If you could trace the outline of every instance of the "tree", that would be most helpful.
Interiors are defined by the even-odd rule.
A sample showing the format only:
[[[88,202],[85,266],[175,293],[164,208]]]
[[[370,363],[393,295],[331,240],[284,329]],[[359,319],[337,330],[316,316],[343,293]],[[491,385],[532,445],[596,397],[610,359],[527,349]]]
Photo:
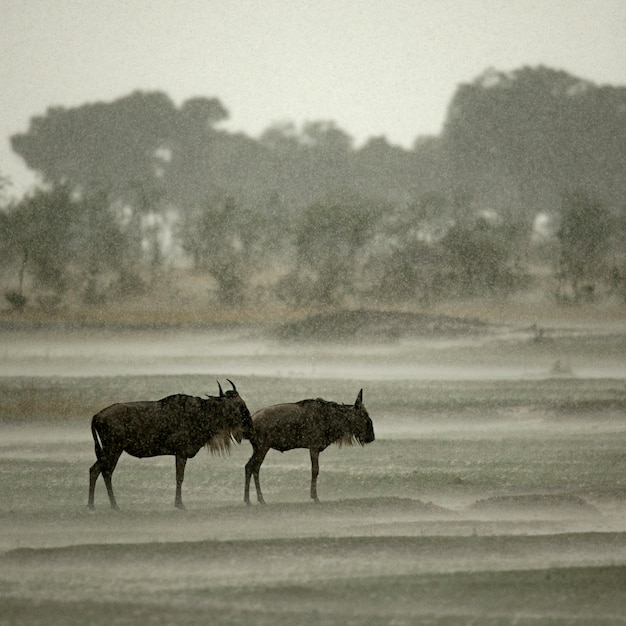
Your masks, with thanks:
[[[450,105],[441,140],[452,167],[450,182],[469,187],[480,204],[498,210],[513,208],[531,223],[537,213],[549,211],[558,204],[561,190],[580,185],[596,186],[604,190],[607,200],[616,205],[621,202],[626,190],[624,171],[626,136],[624,109],[626,102],[626,87],[599,86],[566,73],[539,66],[534,68],[526,67],[510,72],[487,71],[470,83],[460,85]]]
[[[611,216],[598,199],[579,189],[563,195],[560,216],[560,227],[557,233],[560,249],[559,269],[557,277],[560,284],[559,293],[562,297],[563,286],[569,286],[574,301],[579,301],[584,294],[589,300],[594,297],[598,280],[603,272],[605,258],[611,233]]]
[[[282,297],[300,303],[315,302],[325,305],[340,303],[344,298],[358,290],[356,282],[359,265],[359,258],[363,257],[362,251],[379,226],[382,210],[381,206],[366,199],[354,196],[341,196],[312,204],[304,212],[295,232],[296,266],[282,285]]]
[[[455,283],[459,292],[470,295],[480,295],[491,292],[506,291],[515,287],[521,280],[520,270],[515,265],[515,244],[505,236],[506,230],[497,226],[484,217],[480,217],[472,223],[456,223],[448,232],[440,243],[448,253],[451,273],[456,277]]]
[[[228,118],[228,112],[217,99],[195,97],[187,100],[175,114],[174,128],[167,142],[167,159],[163,166],[161,181],[165,199],[184,210],[191,210],[196,207],[201,206],[206,197],[214,194],[222,186],[214,169],[221,159],[220,146],[223,137],[215,129],[215,125]]]
[[[195,270],[208,270],[217,282],[221,300],[228,305],[232,304],[241,297],[244,284],[243,273],[243,242],[238,229],[237,216],[238,208],[233,198],[227,197],[222,202],[207,200],[203,210],[187,214],[180,230],[179,235],[183,249],[192,256]]]
[[[19,251],[19,247],[14,237],[12,219],[8,216],[12,206],[5,196],[5,189],[10,185],[10,181],[7,177],[0,175],[0,264],[5,265],[10,264],[12,260],[12,256]],[[27,298],[25,297],[23,288],[25,269],[28,258],[27,250],[23,255],[19,264],[18,275],[18,288],[5,291],[5,297],[14,310],[21,311],[26,306]]]
[[[413,187],[420,182],[415,179],[422,176],[422,167],[418,167],[414,152],[409,151],[397,146],[390,145],[385,137],[375,137],[370,139],[358,150],[354,154],[348,163],[349,167],[348,175],[354,182],[354,188],[359,194],[396,203],[404,202],[408,194],[413,191]]]
[[[49,108],[44,116],[32,117],[28,133],[11,136],[12,149],[22,157],[29,167],[41,173],[46,181],[56,183],[65,182],[73,188],[89,193],[106,188],[112,199],[128,199],[130,184],[139,180],[147,187],[155,180],[162,162],[160,155],[170,145],[177,110],[165,94],[158,92],[149,93],[135,92],[111,103],[94,103],[67,110],[61,107]]]
[[[117,273],[121,284],[124,279],[128,256],[131,250],[126,237],[112,212],[108,196],[103,192],[99,192],[82,199],[79,204],[79,214],[70,231],[72,237],[77,269],[84,282],[83,300],[88,304],[97,304],[107,299],[99,283],[108,270]]]
[[[39,189],[13,206],[5,217],[4,242],[7,256],[19,265],[19,291],[22,292],[24,273],[30,268],[36,283],[40,286],[51,289],[59,294],[66,288],[67,268],[73,255],[72,238],[68,233],[80,210],[77,201],[72,198],[69,188],[65,185],[57,185],[48,190]]]
[[[381,265],[382,275],[376,286],[378,297],[385,302],[417,301],[425,305],[445,295],[450,288],[449,263],[448,254],[440,242],[432,242],[414,239],[395,249]]]
[[[9,177],[0,174],[0,202],[3,206],[7,201],[6,196],[5,198],[6,189],[11,186],[11,181]]]

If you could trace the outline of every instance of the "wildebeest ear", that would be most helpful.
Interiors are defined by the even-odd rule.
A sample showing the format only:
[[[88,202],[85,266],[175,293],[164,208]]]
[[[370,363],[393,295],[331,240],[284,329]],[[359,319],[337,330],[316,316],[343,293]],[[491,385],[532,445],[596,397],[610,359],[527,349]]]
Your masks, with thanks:
[[[363,389],[361,389],[358,394],[355,403],[355,408],[359,409],[362,404],[363,398]]]
[[[219,397],[223,397],[224,395],[224,393],[220,383],[217,381],[218,386],[219,390]]]

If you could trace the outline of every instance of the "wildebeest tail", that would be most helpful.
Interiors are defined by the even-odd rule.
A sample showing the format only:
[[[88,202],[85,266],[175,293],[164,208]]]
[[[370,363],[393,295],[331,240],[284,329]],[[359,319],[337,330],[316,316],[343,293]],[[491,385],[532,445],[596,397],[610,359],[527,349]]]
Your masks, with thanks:
[[[92,435],[94,440],[95,451],[96,457],[99,461],[101,458],[102,448],[99,435],[96,428],[95,419],[92,419],[91,426]]]

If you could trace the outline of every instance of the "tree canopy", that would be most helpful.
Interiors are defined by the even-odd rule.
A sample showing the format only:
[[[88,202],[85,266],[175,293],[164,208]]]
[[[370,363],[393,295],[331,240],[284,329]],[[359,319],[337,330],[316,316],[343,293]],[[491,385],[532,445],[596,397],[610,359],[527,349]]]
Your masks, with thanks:
[[[73,109],[51,108],[43,115],[32,118],[28,131],[11,137],[14,151],[49,182],[66,182],[82,189],[103,189],[115,197],[129,198],[132,186],[161,187],[165,200],[181,208],[199,205],[212,195],[232,195],[243,205],[263,203],[276,195],[289,205],[303,207],[339,191],[396,202],[416,199],[426,193],[437,193],[450,199],[461,192],[472,197],[476,205],[499,211],[514,210],[531,222],[535,213],[556,211],[562,191],[585,185],[604,201],[613,205],[626,195],[626,87],[600,87],[555,69],[525,67],[507,74],[490,69],[471,83],[459,85],[450,105],[442,136],[417,139],[411,151],[389,144],[384,137],[372,138],[358,148],[351,137],[332,121],[311,121],[298,128],[291,124],[273,125],[257,139],[217,128],[228,117],[228,111],[217,98],[194,97],[177,106],[162,92],[136,92],[108,103],[87,104]]]
[[[616,292],[624,289],[623,237],[611,236],[610,224],[623,224],[626,213],[626,87],[601,87],[558,71],[538,66],[507,73],[490,70],[456,90],[441,136],[417,138],[411,150],[389,144],[385,137],[372,137],[360,146],[331,120],[274,124],[257,139],[219,127],[229,114],[218,98],[194,97],[177,106],[164,92],[136,92],[113,101],[87,104],[74,108],[54,107],[31,119],[29,130],[11,137],[13,149],[48,185],[1,212],[6,262],[20,267],[20,288],[25,271],[35,282],[61,292],[71,275],[87,299],[95,302],[111,285],[126,293],[142,288],[141,272],[147,269],[152,281],[165,261],[163,241],[189,261],[194,271],[211,273],[222,302],[235,303],[270,274],[276,277],[276,296],[290,302],[336,304],[370,292],[383,299],[414,298],[427,302],[444,294],[504,293],[524,283],[523,252],[537,214],[545,213],[557,221],[559,279],[578,299],[583,285],[602,281],[609,272]],[[606,249],[613,250],[613,269],[606,267]]]

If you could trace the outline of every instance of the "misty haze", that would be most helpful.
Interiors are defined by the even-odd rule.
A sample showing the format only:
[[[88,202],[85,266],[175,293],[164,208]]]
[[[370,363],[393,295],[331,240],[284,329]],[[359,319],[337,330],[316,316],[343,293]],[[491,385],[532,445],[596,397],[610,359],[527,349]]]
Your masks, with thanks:
[[[599,85],[556,68],[524,66],[512,71],[488,69],[456,87],[440,134],[419,137],[407,148],[376,135],[359,144],[333,120],[272,123],[257,137],[227,129],[228,103],[201,94],[178,101],[161,90],[136,90],[116,98],[42,110],[10,138],[12,149],[41,182],[20,197],[10,197],[11,182],[0,170],[0,466],[0,624],[624,624],[626,611],[626,87]],[[256,436],[263,453],[271,438],[246,413],[307,399],[320,415],[344,420],[343,429],[282,426],[280,408],[268,422],[275,441],[260,470],[266,503],[244,504],[245,469]],[[238,422],[212,429],[198,419],[224,424],[223,406],[237,391]],[[116,406],[91,429],[91,417],[117,403],[160,402]],[[211,405],[211,415],[181,407]],[[116,498],[106,496],[110,467]],[[258,464],[247,475],[258,481]]]

